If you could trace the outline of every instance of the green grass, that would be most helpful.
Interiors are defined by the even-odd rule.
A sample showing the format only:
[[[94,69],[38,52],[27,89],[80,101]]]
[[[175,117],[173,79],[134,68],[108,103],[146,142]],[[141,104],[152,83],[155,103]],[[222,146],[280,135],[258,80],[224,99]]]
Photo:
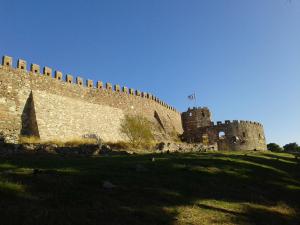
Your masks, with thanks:
[[[300,162],[292,154],[274,153],[235,153],[224,152],[220,153],[172,154],[88,157],[66,157],[51,155],[24,155],[4,157],[0,157],[0,225],[16,224],[29,225],[54,225],[123,224],[177,224],[264,224],[269,225],[300,224]],[[102,188],[103,181],[109,181],[118,187],[112,189],[106,189]],[[136,171],[136,165],[142,165],[143,171]],[[36,174],[32,173],[35,167],[43,172]],[[156,161],[151,161],[154,156]]]

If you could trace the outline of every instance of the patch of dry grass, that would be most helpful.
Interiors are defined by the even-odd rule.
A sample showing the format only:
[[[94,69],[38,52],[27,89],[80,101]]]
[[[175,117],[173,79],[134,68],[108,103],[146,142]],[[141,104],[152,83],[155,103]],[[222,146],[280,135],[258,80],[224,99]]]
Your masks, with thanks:
[[[154,152],[155,147],[156,143],[157,142],[153,142],[155,141],[140,144],[140,146],[135,146],[131,144],[133,143],[128,142],[121,141],[117,142],[105,142],[105,144],[110,146],[112,149],[117,150],[129,150],[138,153],[147,153]]]
[[[98,142],[96,139],[90,138],[84,138],[78,137],[66,140],[66,141],[59,140],[55,140],[41,141],[40,138],[33,136],[20,136],[19,139],[19,143],[22,144],[39,144],[52,145],[56,145],[60,147],[74,147],[84,145],[91,145],[98,144]]]
[[[19,143],[22,144],[37,144],[41,143],[41,141],[39,137],[33,136],[20,136],[19,139]]]
[[[69,140],[64,143],[65,146],[72,146],[70,147],[74,146],[87,145],[93,145],[98,143],[96,139],[88,138],[76,138]]]
[[[120,142],[105,142],[105,144],[110,146],[111,148],[119,150],[130,149],[131,147],[130,143],[122,141],[118,141]]]

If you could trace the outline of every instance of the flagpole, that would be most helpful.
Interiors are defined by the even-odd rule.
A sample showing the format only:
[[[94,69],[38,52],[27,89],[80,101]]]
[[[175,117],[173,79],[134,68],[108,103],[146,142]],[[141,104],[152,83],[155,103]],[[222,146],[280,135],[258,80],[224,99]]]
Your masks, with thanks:
[[[194,107],[198,106],[197,105],[197,100],[195,92],[192,93],[192,94],[188,96],[188,99],[193,101],[194,103]]]

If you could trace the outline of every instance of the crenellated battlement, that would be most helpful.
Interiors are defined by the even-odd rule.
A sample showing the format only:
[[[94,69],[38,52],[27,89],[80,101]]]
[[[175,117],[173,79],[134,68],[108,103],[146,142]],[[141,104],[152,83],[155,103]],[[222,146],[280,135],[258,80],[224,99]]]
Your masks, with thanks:
[[[241,120],[226,120],[224,121],[217,121],[216,123],[212,122],[211,121],[211,126],[222,126],[230,124],[235,124],[233,125],[242,124],[249,124],[256,125],[262,127],[264,126],[260,123],[255,121]]]
[[[191,108],[189,107],[187,111],[189,114],[189,112],[198,111],[205,110],[209,111],[208,107],[195,107]]]
[[[103,81],[97,81],[95,86],[93,80],[88,79],[84,79],[80,76],[75,77],[75,83],[73,75],[67,74],[64,76],[62,72],[57,70],[52,70],[52,68],[46,66],[42,68],[37,64],[30,64],[30,68],[28,72],[28,70],[26,61],[22,59],[18,59],[17,64],[15,69],[13,66],[13,58],[8,56],[3,56],[2,61],[2,65],[0,68],[9,70],[13,70],[17,73],[24,74],[40,76],[44,76],[50,79],[52,79],[60,82],[64,82],[71,85],[77,85],[84,88],[97,89],[100,91],[105,91],[118,93],[133,97],[146,98],[159,104],[163,106],[172,111],[179,113],[174,107],[170,106],[155,96],[149,93],[133,89],[134,88],[128,88],[124,86],[122,87],[118,84],[114,85],[108,82],[103,85]]]

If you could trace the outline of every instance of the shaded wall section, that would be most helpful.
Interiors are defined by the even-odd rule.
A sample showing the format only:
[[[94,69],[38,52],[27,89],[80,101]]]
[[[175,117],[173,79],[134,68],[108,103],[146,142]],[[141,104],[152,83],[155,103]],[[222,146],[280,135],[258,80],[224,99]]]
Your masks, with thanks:
[[[40,138],[38,126],[37,122],[36,117],[35,107],[33,97],[33,93],[31,92],[25,104],[21,118],[22,125],[20,134],[23,136],[34,136]]]

